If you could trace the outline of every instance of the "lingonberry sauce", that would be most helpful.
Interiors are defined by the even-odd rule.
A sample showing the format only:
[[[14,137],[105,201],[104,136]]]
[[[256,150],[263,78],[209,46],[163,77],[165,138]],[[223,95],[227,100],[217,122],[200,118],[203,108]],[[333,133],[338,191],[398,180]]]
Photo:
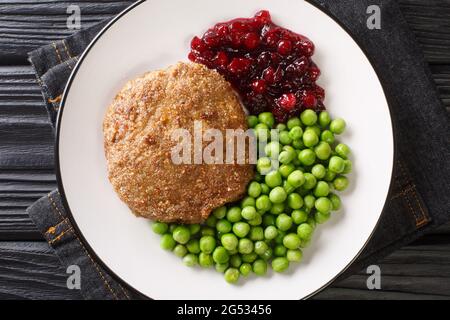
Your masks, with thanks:
[[[306,37],[274,24],[268,11],[259,11],[252,19],[241,18],[217,24],[208,30],[201,38],[195,36],[191,42],[191,51],[188,56],[191,61],[203,64],[209,68],[217,70],[221,74],[233,85],[240,95],[243,102],[250,113],[255,114],[265,111],[270,111],[275,115],[277,122],[284,122],[293,115],[297,115],[306,109],[312,109],[318,111],[325,109],[323,102],[325,97],[324,89],[315,84],[320,75],[320,70],[311,58],[314,52],[314,44]]]

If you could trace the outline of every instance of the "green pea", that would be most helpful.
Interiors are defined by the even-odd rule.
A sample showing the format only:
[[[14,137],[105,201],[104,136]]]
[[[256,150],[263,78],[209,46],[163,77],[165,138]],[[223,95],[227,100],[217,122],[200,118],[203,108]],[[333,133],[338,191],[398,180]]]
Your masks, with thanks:
[[[309,149],[304,149],[299,153],[298,158],[303,165],[308,166],[313,165],[316,159],[316,155],[315,152]]]
[[[176,244],[176,242],[173,238],[171,234],[165,233],[167,234],[162,235],[160,243],[161,248],[165,250],[169,250],[171,251],[175,248]]]
[[[216,263],[215,267],[216,271],[220,273],[223,273],[229,268],[229,264],[228,263],[224,263],[222,264]]]
[[[292,164],[282,164],[278,170],[283,178],[287,178],[295,169],[295,166]]]
[[[216,246],[216,241],[214,237],[212,236],[204,236],[200,238],[200,250],[205,253],[208,254],[212,253],[214,249]]]
[[[224,206],[217,208],[213,211],[213,215],[218,219],[222,219],[226,216],[227,210],[228,209]]]
[[[232,207],[228,209],[227,214],[227,220],[233,223],[240,221],[242,217],[241,216],[241,208],[237,207]]]
[[[255,115],[251,115],[247,117],[247,123],[249,128],[254,128],[259,122],[258,117],[254,116]]]
[[[308,214],[303,210],[295,210],[291,213],[291,217],[294,223],[298,225],[299,224],[303,223],[303,222],[307,221],[308,217]]]
[[[214,262],[221,264],[227,263],[229,260],[229,255],[227,251],[224,247],[220,246],[219,246],[215,248],[212,255]]]
[[[349,184],[349,183],[348,179],[344,176],[338,176],[333,182],[333,184],[334,188],[338,191],[342,191],[346,190]]]
[[[316,185],[314,189],[314,196],[319,197],[325,197],[329,195],[330,189],[328,183],[323,181],[319,181]]]
[[[205,222],[206,225],[211,228],[214,228],[217,222],[217,218],[213,215],[210,215]]]
[[[330,158],[329,165],[329,169],[334,172],[339,174],[343,172],[345,168],[345,164],[343,159],[337,156],[334,156]]]
[[[242,262],[241,256],[239,254],[235,254],[230,257],[230,264],[232,267],[239,268],[241,266]]]
[[[330,144],[330,145],[334,143],[335,139],[334,134],[329,130],[325,130],[321,133],[320,137],[321,141],[328,142],[326,143]]]
[[[262,157],[257,160],[257,166],[256,166],[258,173],[262,174],[266,174],[271,170],[272,164],[271,160],[270,159],[266,157]]]
[[[213,228],[206,226],[202,226],[201,229],[201,235],[204,236],[214,236],[215,234],[215,230]]]
[[[200,248],[199,241],[198,239],[191,239],[186,245],[187,250],[191,253],[195,254],[199,254],[201,252]]]
[[[315,221],[319,224],[322,224],[329,220],[330,216],[330,213],[324,213],[317,211],[316,211],[314,215],[314,217]]]
[[[286,232],[278,229],[278,233],[275,239],[274,240],[275,243],[279,245],[282,244],[284,236],[286,235]]]
[[[228,220],[224,219],[221,220],[220,220],[216,223],[216,227],[217,231],[223,234],[228,233],[232,230],[232,226],[230,222]]]
[[[262,195],[256,199],[256,203],[255,204],[257,209],[265,212],[271,209],[272,205],[270,201],[269,196],[266,195]]]
[[[270,213],[277,215],[284,212],[285,207],[284,203],[275,203],[277,204],[273,204],[271,210],[270,208]]]
[[[300,245],[301,241],[298,235],[294,233],[289,233],[291,234],[287,234],[283,239],[283,245],[288,249],[297,249]]]
[[[332,151],[330,145],[326,142],[322,141],[316,146],[314,150],[316,155],[318,159],[323,160],[327,160],[330,156]]]
[[[318,138],[320,137],[321,133],[321,129],[317,124],[312,126],[308,126],[307,125],[306,130],[313,130],[316,134]]]
[[[278,159],[280,163],[284,164],[288,164],[292,162],[297,155],[298,154],[294,151],[295,152],[283,151],[282,151],[279,156]]]
[[[252,226],[257,226],[261,225],[262,221],[262,217],[261,214],[258,213],[255,217],[254,219],[248,220],[248,224]]]
[[[263,112],[258,115],[258,119],[260,123],[264,123],[265,124],[270,128],[271,128],[274,126],[275,120],[273,114],[270,112]]]
[[[248,239],[244,238],[239,240],[238,249],[239,253],[244,254],[248,254],[252,252],[254,248],[254,245],[252,241]]]
[[[300,118],[303,124],[307,125],[305,126],[310,126],[315,124],[317,122],[318,118],[316,112],[312,110],[308,109],[301,113]]]
[[[315,203],[315,207],[317,210],[318,211],[324,214],[329,214],[332,208],[332,204],[330,200],[328,198],[324,197],[321,197],[317,199]]]
[[[254,181],[250,183],[247,189],[247,192],[250,197],[257,198],[261,193],[261,185],[257,182]]]
[[[156,222],[152,224],[152,229],[154,233],[162,235],[166,233],[168,231],[169,227],[166,223],[158,222]]]
[[[352,163],[351,161],[347,159],[348,160],[344,160],[344,171],[342,173],[344,174],[348,174],[352,172]]]
[[[302,251],[299,249],[295,249],[297,250],[288,250],[286,256],[286,257],[289,262],[299,262],[302,260],[303,256]]]
[[[245,263],[253,263],[258,257],[258,255],[254,252],[252,252],[248,254],[243,254],[242,257],[242,261]]]
[[[304,203],[302,197],[297,193],[293,193],[288,195],[287,202],[288,206],[293,209],[300,209],[303,205]]]
[[[291,139],[292,140],[298,140],[302,138],[303,132],[303,131],[301,127],[298,126],[293,128],[289,131],[289,136]]]
[[[194,254],[190,253],[186,255],[185,255],[183,259],[183,262],[186,266],[191,267],[192,267],[198,264],[198,256]]]
[[[290,229],[292,225],[292,218],[286,214],[280,214],[277,218],[276,220],[276,224],[277,228],[283,231],[286,231]]]
[[[281,244],[277,244],[279,245],[276,245],[273,252],[274,256],[279,257],[285,257],[287,253],[287,248],[283,245]]]
[[[201,252],[199,255],[199,265],[202,267],[206,268],[210,267],[214,265],[214,262],[211,254],[208,254],[204,252]]]
[[[322,111],[319,115],[319,123],[323,128],[327,127],[330,123],[331,122],[331,118],[329,113],[325,111]]]
[[[263,255],[265,252],[265,251],[269,249],[268,245],[263,241],[256,241],[254,245],[254,249],[255,253],[259,255]]]
[[[266,261],[270,260],[273,256],[273,252],[272,248],[269,247],[262,255],[259,256]]]
[[[170,224],[169,225],[169,232],[172,233],[174,232],[172,231],[176,230],[174,229],[180,225],[173,223],[172,223]]]
[[[289,182],[285,181],[283,181],[283,189],[286,191],[287,195],[288,195],[294,192],[296,188],[292,186]]]
[[[277,129],[275,130],[281,131],[279,132],[286,130],[287,128],[287,126],[283,123],[278,123],[275,128]]]
[[[308,218],[307,222],[314,230],[316,227],[316,222],[314,217],[312,216]]]
[[[240,273],[238,269],[234,268],[230,268],[225,271],[224,277],[227,282],[231,284],[237,283],[239,279],[240,275]]]
[[[287,178],[287,182],[295,188],[297,188],[301,186],[305,181],[305,178],[303,172],[299,170],[294,170]]]
[[[329,198],[332,204],[332,210],[338,211],[341,207],[341,200],[339,196],[335,194],[331,193],[329,196]]]
[[[276,227],[274,226],[268,226],[264,231],[264,235],[265,239],[270,240],[272,240],[276,238],[278,234],[278,231]]]
[[[190,225],[189,226],[189,230],[191,235],[194,235],[201,231],[201,226],[198,224],[192,224]]]
[[[336,173],[335,173],[332,171],[328,169],[327,169],[324,179],[324,180],[328,182],[332,182],[336,177]]]
[[[249,236],[250,240],[255,241],[264,240],[264,231],[262,227],[258,226],[252,226],[250,230],[250,232]]]
[[[241,209],[245,208],[243,207],[249,207],[247,206],[254,207],[256,202],[255,203],[255,198],[251,197],[252,196],[247,196],[241,200]]]
[[[317,164],[312,167],[311,172],[317,179],[321,179],[325,177],[326,173],[326,168],[321,164]]]
[[[232,228],[234,234],[240,238],[244,238],[249,232],[250,230],[250,226],[248,223],[244,222],[238,222],[234,224]]]
[[[270,201],[275,204],[282,203],[286,200],[287,196],[287,194],[285,190],[281,187],[277,186],[278,187],[273,188],[270,193],[269,196]]]
[[[272,269],[276,272],[280,273],[283,272],[288,269],[289,265],[289,262],[287,258],[283,257],[276,257],[272,262]]]
[[[188,251],[184,245],[180,244],[177,244],[173,250],[174,254],[179,257],[184,257],[187,253]]]
[[[241,214],[244,219],[249,220],[255,219],[257,215],[257,211],[256,211],[255,207],[251,206],[248,206],[243,208]]]
[[[284,145],[290,145],[292,143],[292,139],[288,131],[281,131],[279,134],[279,142]]]
[[[346,127],[346,123],[345,120],[341,119],[336,119],[332,121],[330,125],[330,129],[333,133],[337,134],[341,134],[345,131]]]
[[[306,208],[310,209],[314,208],[316,199],[313,195],[309,194],[304,197],[304,203]]]
[[[247,276],[252,272],[252,267],[250,263],[244,263],[240,266],[239,270],[242,276],[246,277]]]
[[[269,172],[265,177],[265,182],[270,188],[274,188],[278,186],[281,186],[282,182],[282,178],[280,173],[277,171],[271,171],[273,172]]]
[[[314,229],[310,225],[306,223],[301,223],[297,228],[297,234],[300,239],[305,240],[310,240],[312,236]]]
[[[294,117],[290,119],[289,119],[287,123],[287,126],[289,130],[290,130],[295,127],[297,126],[301,126],[301,122],[299,118],[295,117]]]
[[[263,259],[259,259],[253,262],[253,272],[258,276],[262,276],[266,274],[267,272],[267,263]]]
[[[274,215],[270,214],[264,214],[263,217],[263,226],[265,227],[270,226],[274,226],[275,224],[275,219]]]
[[[342,158],[345,159],[347,159],[350,154],[350,149],[346,144],[340,143],[335,148],[336,153]]]
[[[307,190],[310,190],[314,188],[317,182],[315,176],[309,173],[305,173],[304,175],[305,179],[305,183],[301,187]]]
[[[304,145],[309,148],[314,146],[319,143],[319,139],[317,135],[314,130],[308,129],[303,133],[303,137],[302,137]]]
[[[265,153],[268,157],[277,158],[280,152],[282,147],[280,143],[276,141],[272,141],[266,144],[265,149],[264,148]]]
[[[261,193],[265,195],[268,195],[270,191],[270,188],[264,183],[260,183],[261,189]]]

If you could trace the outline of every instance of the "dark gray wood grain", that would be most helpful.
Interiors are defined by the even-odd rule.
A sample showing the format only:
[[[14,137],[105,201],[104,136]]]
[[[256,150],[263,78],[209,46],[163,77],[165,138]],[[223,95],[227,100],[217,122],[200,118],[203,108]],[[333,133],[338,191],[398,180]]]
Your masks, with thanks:
[[[117,14],[134,1],[97,1],[3,0],[0,4],[0,299],[80,299],[79,293],[65,288],[66,275],[57,258],[45,242],[30,242],[42,238],[26,214],[24,209],[55,187],[53,148],[53,133],[48,121],[40,91],[31,68],[27,66],[26,55],[28,51],[70,35],[77,30],[67,30],[67,6],[74,4],[79,5],[82,13],[82,28],[86,27]],[[319,294],[317,299],[450,299],[450,223],[432,232],[411,245],[399,250],[379,263],[382,273],[382,290],[371,291],[366,288],[367,275],[362,272],[338,283]],[[434,80],[443,103],[450,110],[450,0],[399,0],[402,10],[418,40],[430,65]]]

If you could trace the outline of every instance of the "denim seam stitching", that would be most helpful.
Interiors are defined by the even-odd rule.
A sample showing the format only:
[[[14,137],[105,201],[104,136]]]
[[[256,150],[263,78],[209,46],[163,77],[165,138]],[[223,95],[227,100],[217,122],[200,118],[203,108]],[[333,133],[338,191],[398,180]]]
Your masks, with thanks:
[[[84,247],[84,246],[78,238],[75,233],[76,232],[72,232],[77,240],[84,251],[86,253],[92,264],[97,271],[106,286],[107,289],[112,293],[116,300],[118,300],[118,298],[116,294],[112,289],[108,282],[93,260],[92,258]],[[50,194],[46,195],[50,201],[52,205],[53,210],[52,211],[56,214],[57,214],[62,218],[64,218],[62,214],[59,210]],[[74,229],[70,230],[73,231],[73,230]]]

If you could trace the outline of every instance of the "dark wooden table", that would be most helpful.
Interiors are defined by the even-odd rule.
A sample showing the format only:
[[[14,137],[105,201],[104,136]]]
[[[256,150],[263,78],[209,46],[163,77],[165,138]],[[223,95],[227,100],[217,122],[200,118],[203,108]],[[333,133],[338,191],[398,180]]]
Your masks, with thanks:
[[[55,188],[52,130],[49,125],[39,87],[27,59],[27,52],[38,47],[69,35],[74,31],[66,28],[67,10],[68,5],[77,4],[81,8],[83,28],[116,14],[133,1],[2,0],[0,4],[0,298],[51,299],[81,299],[79,292],[66,289],[66,275],[57,258],[37,231],[25,212],[26,208],[39,198]],[[382,272],[382,290],[368,290],[366,286],[367,274],[362,272],[336,284],[320,293],[316,298],[327,299],[337,298],[366,299],[450,299],[450,223],[396,252],[379,262]],[[400,5],[423,50],[432,72],[442,101],[450,112],[450,0],[400,0]]]

